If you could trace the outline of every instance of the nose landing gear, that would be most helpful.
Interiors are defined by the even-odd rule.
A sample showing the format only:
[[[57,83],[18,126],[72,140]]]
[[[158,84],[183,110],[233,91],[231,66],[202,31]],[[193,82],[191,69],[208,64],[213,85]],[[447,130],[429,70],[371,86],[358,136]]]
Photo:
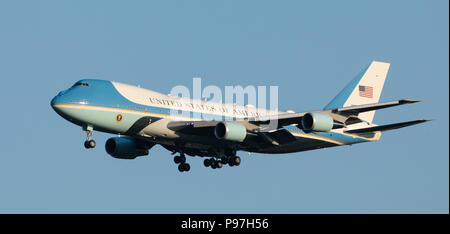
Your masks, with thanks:
[[[85,130],[87,134],[87,138],[85,142],[84,143],[84,147],[87,149],[91,148],[95,148],[96,144],[97,143],[93,140],[91,138],[93,134],[93,127],[91,126],[88,126],[82,130]]]
[[[84,147],[87,149],[91,148],[95,148],[96,144],[97,143],[93,140],[86,140],[84,143]]]

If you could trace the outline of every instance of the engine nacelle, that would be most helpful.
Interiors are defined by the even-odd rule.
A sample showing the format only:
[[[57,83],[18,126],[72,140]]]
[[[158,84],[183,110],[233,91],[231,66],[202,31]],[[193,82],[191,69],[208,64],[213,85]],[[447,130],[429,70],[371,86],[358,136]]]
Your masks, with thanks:
[[[219,122],[216,126],[214,130],[215,136],[219,139],[229,140],[230,141],[243,142],[247,134],[247,131],[245,126],[241,124],[233,122],[229,122],[225,121],[226,122]]]
[[[308,113],[303,116],[301,121],[302,129],[306,132],[316,131],[321,132],[325,132],[330,131],[333,127],[334,123],[333,119],[330,115],[322,113],[314,112],[310,113]]]
[[[112,137],[107,140],[105,144],[105,148],[107,152],[107,153],[116,158],[125,159],[134,159],[139,156],[143,156],[148,155],[148,150],[147,148],[139,147],[136,141],[133,139],[126,137]]]

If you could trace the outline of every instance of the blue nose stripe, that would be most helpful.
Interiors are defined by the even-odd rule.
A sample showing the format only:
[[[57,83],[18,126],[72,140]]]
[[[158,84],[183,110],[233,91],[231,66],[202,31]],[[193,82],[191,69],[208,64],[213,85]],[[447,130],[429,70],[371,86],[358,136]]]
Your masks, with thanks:
[[[51,100],[50,105],[52,106],[56,104],[58,104],[58,102],[59,96],[56,96]]]

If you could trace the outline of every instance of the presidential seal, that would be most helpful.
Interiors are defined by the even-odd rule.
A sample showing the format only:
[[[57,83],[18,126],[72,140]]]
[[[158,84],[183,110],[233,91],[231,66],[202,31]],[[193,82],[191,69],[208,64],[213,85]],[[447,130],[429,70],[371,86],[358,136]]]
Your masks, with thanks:
[[[116,117],[116,122],[121,122],[123,118],[123,115],[121,114],[117,114]]]

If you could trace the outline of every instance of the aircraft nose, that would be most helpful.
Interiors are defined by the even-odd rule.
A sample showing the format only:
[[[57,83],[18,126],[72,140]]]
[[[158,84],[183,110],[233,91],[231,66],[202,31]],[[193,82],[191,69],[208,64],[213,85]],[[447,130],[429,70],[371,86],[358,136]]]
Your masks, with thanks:
[[[63,98],[63,95],[68,91],[60,91],[51,101],[50,103],[52,107],[56,104],[60,104],[63,103],[62,96]]]
[[[58,106],[57,108],[56,104],[60,103],[59,100],[60,99],[59,96],[55,96],[55,98],[54,96],[50,103],[51,106],[55,112],[58,112]]]
[[[54,96],[50,102],[50,104],[52,108],[56,113],[65,118],[67,115],[67,113],[65,113],[63,106],[67,101],[66,99],[68,98],[67,95],[64,95],[65,91],[61,91],[55,97]]]
[[[60,92],[54,97],[52,99],[50,103],[50,104],[55,111],[57,111],[57,109],[56,105],[58,104],[62,104],[63,102],[63,96],[65,92],[66,91],[62,91]]]
[[[57,100],[57,96],[56,96],[54,97],[53,97],[50,103],[50,104],[53,108],[54,104],[56,104],[57,103],[56,98]]]

